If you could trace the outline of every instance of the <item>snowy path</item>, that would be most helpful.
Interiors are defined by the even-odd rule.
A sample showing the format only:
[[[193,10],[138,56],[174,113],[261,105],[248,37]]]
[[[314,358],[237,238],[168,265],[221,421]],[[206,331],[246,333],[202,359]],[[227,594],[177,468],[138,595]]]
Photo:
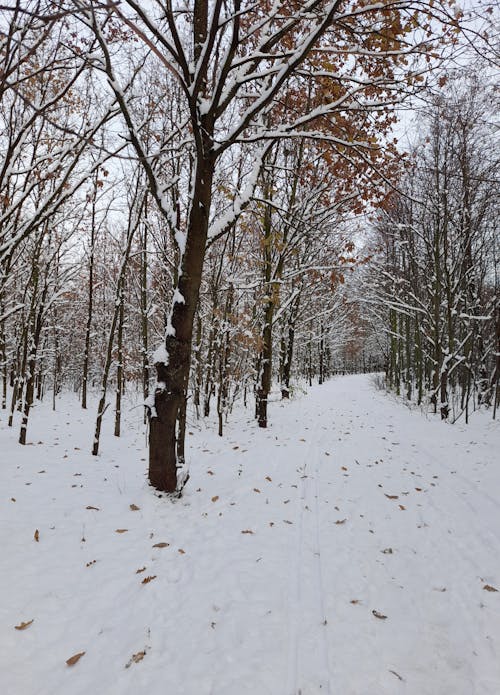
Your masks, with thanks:
[[[145,483],[145,453],[140,410],[130,411],[130,432],[119,441],[106,435],[99,460],[88,455],[93,413],[35,413],[30,446],[19,448],[0,414],[0,539],[2,546],[0,629],[0,692],[12,695],[78,695],[95,691],[107,695],[407,695],[498,695],[500,691],[500,593],[483,588],[500,588],[500,427],[480,415],[470,427],[445,425],[409,410],[373,388],[368,376],[338,378],[289,403],[271,404],[271,428],[259,431],[247,412],[237,416],[223,439],[193,423],[189,439],[193,473],[186,496],[174,504],[153,496]],[[66,659],[79,651],[86,653],[75,666],[67,667]],[[25,631],[13,627],[33,618]]]

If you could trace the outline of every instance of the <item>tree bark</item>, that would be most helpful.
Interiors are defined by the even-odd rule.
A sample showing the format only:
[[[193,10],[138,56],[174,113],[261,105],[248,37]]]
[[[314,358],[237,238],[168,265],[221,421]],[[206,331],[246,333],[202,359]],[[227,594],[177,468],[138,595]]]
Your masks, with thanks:
[[[184,437],[184,432],[176,430],[179,412],[186,397],[190,369],[192,336],[194,317],[198,301],[202,270],[205,256],[212,188],[213,167],[214,163],[211,158],[204,158],[198,164],[188,225],[185,249],[182,257],[179,277],[173,300],[171,319],[172,332],[167,331],[165,346],[167,359],[154,362],[157,373],[157,384],[154,394],[154,408],[150,409],[149,452],[149,481],[156,489],[169,493],[180,492],[177,488],[178,446],[177,441],[178,437]]]

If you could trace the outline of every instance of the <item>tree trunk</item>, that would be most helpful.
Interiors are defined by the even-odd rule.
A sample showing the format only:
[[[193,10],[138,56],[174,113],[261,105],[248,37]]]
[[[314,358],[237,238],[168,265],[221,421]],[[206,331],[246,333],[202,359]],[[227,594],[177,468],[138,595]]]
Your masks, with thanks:
[[[119,437],[121,433],[121,407],[123,388],[123,339],[124,317],[124,289],[122,284],[119,300],[119,315],[118,322],[117,345],[117,357],[118,361],[117,370],[116,396],[115,405],[115,417],[114,436]]]
[[[154,408],[150,409],[149,452],[149,481],[158,490],[170,493],[177,491],[177,438],[184,439],[184,432],[176,430],[179,411],[186,397],[189,378],[194,317],[198,301],[201,277],[206,248],[213,172],[213,161],[208,158],[198,162],[186,238],[186,244],[182,259],[178,283],[174,294],[171,317],[172,330],[167,331],[165,342],[166,356],[160,354],[155,362],[157,374],[157,384],[154,395]]]

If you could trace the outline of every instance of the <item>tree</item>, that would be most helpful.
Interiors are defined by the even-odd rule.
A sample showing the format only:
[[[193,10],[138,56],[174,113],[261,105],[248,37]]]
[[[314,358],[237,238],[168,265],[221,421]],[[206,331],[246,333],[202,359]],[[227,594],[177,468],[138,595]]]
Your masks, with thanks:
[[[434,99],[425,116],[427,131],[423,140],[412,154],[402,194],[394,195],[380,221],[379,236],[384,256],[380,257],[379,278],[376,284],[376,301],[379,308],[384,307],[385,321],[390,339],[388,367],[389,384],[399,393],[404,389],[409,400],[416,388],[418,403],[427,395],[443,420],[453,413],[455,418],[464,412],[467,420],[471,396],[482,402],[491,402],[495,382],[495,320],[499,300],[496,268],[498,229],[498,197],[496,193],[500,161],[496,155],[494,114],[498,106],[494,90],[472,72],[465,81],[463,71],[459,77],[451,74],[448,85]]]

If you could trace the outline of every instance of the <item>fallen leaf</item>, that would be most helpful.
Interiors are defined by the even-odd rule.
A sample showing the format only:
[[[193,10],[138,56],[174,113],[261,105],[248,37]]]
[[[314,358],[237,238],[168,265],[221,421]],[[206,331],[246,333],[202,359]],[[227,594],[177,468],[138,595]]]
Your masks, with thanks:
[[[242,530],[241,533],[244,534],[252,534],[254,533],[253,530],[247,529],[246,530]]]
[[[145,566],[141,568],[140,567],[137,571],[136,569],[136,574],[142,573],[142,572],[146,570],[146,566]]]
[[[235,450],[239,449],[239,446],[233,446],[233,450]]]
[[[214,503],[218,501],[219,497],[218,495],[217,495],[213,497],[212,496],[211,501]]]
[[[391,495],[384,493],[385,496],[389,499],[397,499],[400,497],[397,495]]]
[[[399,503],[399,507],[401,510],[405,510],[406,508],[404,505],[400,504]]]
[[[415,487],[415,490],[419,492],[422,491],[422,488]]]
[[[284,523],[289,524],[293,524],[293,522],[289,520],[285,520],[287,519],[283,520]]]
[[[345,523],[347,519],[345,517],[344,519],[335,521],[335,524],[338,525],[343,524]]]
[[[330,456],[330,453],[329,452],[325,452],[325,455]]]
[[[18,625],[15,626],[15,629],[18,630],[24,630],[28,628],[34,621],[34,619],[31,620],[26,622],[22,622]]]
[[[125,666],[125,668],[129,668],[132,664],[132,663],[136,663],[141,662],[145,655],[146,655],[146,651],[144,650],[137,653],[132,655],[132,656]]]
[[[158,576],[156,575],[152,575],[154,576],[149,576],[144,578],[141,583],[144,584],[146,584],[150,582],[156,578]]]
[[[12,497],[11,500],[12,502],[16,502],[16,499]]]
[[[94,510],[99,511],[99,508],[98,508],[94,506],[89,505],[85,508],[88,510]]]
[[[37,542],[39,542],[39,531],[37,528],[34,533],[34,540]]]
[[[272,482],[272,480],[270,476],[266,476],[265,479],[270,482]]]
[[[130,504],[129,507],[131,511],[136,511],[141,510],[139,509],[141,508],[134,504]]]
[[[120,533],[120,534],[124,533],[128,531],[128,529],[116,529],[115,531],[116,533]]]
[[[160,542],[155,544],[151,547],[156,548],[164,548],[169,546],[170,544],[167,542]]]
[[[181,547],[179,550],[178,548],[178,553],[183,554],[185,554],[185,552]]]
[[[352,599],[354,600],[350,600],[350,603],[354,605],[356,605],[360,603],[360,600],[356,599]]]
[[[299,441],[303,442],[307,441],[303,438],[299,438],[301,439]]]
[[[486,584],[483,587],[484,590],[491,592],[498,592],[498,589],[490,585]]]
[[[342,470],[347,471],[348,470],[347,467],[343,466],[341,468]]]
[[[214,476],[212,475],[214,475],[213,471],[209,470],[207,470],[207,474]]]
[[[372,614],[377,618],[383,620],[387,619],[387,616],[382,614],[379,612],[375,610],[372,610]]]
[[[253,491],[257,493],[260,493],[261,492],[260,489],[256,488],[254,488]]]
[[[66,665],[71,666],[75,665],[86,652],[85,651],[76,654],[66,660]]]

